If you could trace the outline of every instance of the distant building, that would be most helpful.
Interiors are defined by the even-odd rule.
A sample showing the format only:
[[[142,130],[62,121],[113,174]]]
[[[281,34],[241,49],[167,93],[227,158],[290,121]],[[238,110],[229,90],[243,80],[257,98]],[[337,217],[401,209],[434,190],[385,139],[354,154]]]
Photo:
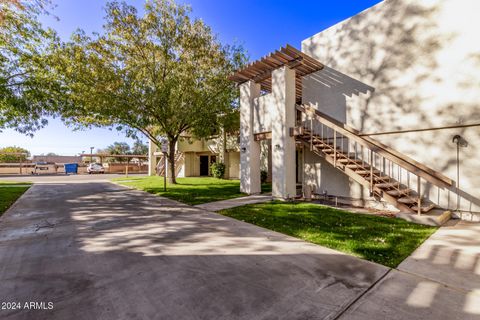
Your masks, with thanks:
[[[68,163],[82,163],[82,157],[78,156],[50,156],[38,155],[34,155],[32,161],[33,163],[42,162],[53,163],[62,165]]]
[[[176,148],[177,152],[176,159],[176,177],[186,177],[211,176],[210,167],[212,163],[219,161],[226,165],[225,178],[234,179],[239,179],[240,159],[240,152],[238,146],[237,135],[227,137],[226,148],[223,152],[221,147],[223,138],[219,137],[207,139],[196,139],[184,136],[177,142]],[[159,148],[150,140],[149,158],[150,160],[149,174],[153,175],[157,174],[164,175],[164,160]]]

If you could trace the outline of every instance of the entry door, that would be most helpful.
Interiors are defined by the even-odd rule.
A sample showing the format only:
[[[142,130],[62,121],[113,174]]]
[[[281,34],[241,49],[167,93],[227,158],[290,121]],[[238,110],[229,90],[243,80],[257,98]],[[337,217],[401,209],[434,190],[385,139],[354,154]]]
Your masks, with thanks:
[[[208,176],[209,170],[209,157],[207,156],[200,156],[200,176]]]

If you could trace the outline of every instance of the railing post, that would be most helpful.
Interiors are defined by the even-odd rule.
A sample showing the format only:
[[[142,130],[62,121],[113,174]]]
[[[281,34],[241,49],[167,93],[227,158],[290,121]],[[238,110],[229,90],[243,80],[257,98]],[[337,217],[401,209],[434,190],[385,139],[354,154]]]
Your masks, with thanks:
[[[334,135],[333,139],[334,147],[334,167],[336,167],[336,163],[337,153],[336,148],[337,150],[336,134],[336,130],[334,129],[333,131]]]
[[[417,188],[418,196],[417,213],[419,215],[421,215],[421,201],[422,197],[421,192],[421,177],[419,176],[417,176]]]
[[[310,115],[310,151],[313,151],[313,117],[314,116]]]
[[[362,145],[360,146],[361,152],[361,157],[362,163],[362,167],[365,167],[365,159],[364,150],[364,146]]]
[[[374,155],[372,150],[370,150],[370,193],[372,197],[373,195],[373,186],[374,188],[373,181],[374,181],[373,176],[373,165],[374,161],[373,159]]]

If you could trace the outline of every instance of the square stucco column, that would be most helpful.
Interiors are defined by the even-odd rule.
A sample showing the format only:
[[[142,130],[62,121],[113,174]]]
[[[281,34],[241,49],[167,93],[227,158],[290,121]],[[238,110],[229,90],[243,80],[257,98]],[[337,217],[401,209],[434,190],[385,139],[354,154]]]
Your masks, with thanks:
[[[157,159],[155,155],[154,154],[156,150],[156,146],[154,142],[151,140],[149,140],[148,159],[148,174],[149,176],[153,176],[156,174],[156,170]]]
[[[296,179],[295,142],[295,138],[290,136],[290,128],[295,127],[295,71],[285,66],[272,72],[272,87],[273,101],[272,120],[272,196],[285,199],[296,196]]]
[[[240,169],[240,191],[249,194],[261,193],[260,170],[260,143],[254,140],[253,124],[254,118],[254,99],[260,96],[260,85],[253,82],[253,81],[249,81],[240,85]]]

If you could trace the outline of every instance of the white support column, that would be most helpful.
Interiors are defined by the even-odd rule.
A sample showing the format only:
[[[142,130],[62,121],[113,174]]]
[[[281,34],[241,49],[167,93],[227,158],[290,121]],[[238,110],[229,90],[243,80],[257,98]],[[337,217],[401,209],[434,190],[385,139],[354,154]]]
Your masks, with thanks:
[[[155,176],[156,174],[157,157],[154,154],[157,148],[157,147],[153,141],[151,140],[149,140],[148,161],[148,175],[151,176]]]
[[[273,97],[272,124],[272,196],[285,199],[296,196],[296,172],[295,149],[295,138],[290,136],[290,128],[295,127],[295,70],[289,68],[285,66],[272,72],[272,91]]]
[[[254,99],[260,96],[260,85],[253,82],[253,81],[249,81],[240,85],[240,169],[240,191],[249,194],[261,193],[260,170],[260,143],[254,140],[253,124],[254,118]]]

